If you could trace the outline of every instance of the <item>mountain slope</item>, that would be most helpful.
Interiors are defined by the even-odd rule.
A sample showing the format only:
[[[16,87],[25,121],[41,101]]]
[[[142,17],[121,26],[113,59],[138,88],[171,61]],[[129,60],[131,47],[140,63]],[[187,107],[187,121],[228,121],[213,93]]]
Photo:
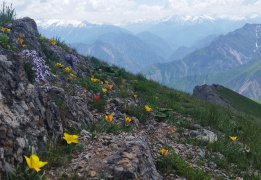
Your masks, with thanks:
[[[143,41],[135,36],[130,34],[122,33],[109,33],[99,36],[93,44],[85,46],[84,50],[81,51],[86,55],[93,56],[112,64],[114,64],[126,68],[126,70],[136,73],[142,69],[147,67],[147,66],[157,62],[164,62],[164,58],[163,58],[155,52],[154,52],[153,48]]]
[[[12,27],[11,32],[4,32],[0,35],[11,39],[7,43],[0,40],[0,117],[1,121],[0,132],[1,141],[0,146],[0,179],[142,179],[146,180],[153,179],[158,180],[179,178],[200,180],[207,179],[261,179],[260,169],[261,153],[261,126],[260,115],[253,116],[244,110],[239,111],[216,105],[185,93],[163,86],[140,75],[134,75],[116,66],[111,66],[95,58],[81,56],[61,42],[54,43],[48,39],[41,37],[37,31],[36,23],[31,18],[24,18],[4,26]],[[22,36],[25,40],[24,46],[16,40]],[[231,95],[233,99],[239,98]]]
[[[257,60],[259,61],[254,61],[241,66],[235,69],[223,72],[212,73],[201,75],[182,77],[184,78],[177,78],[170,83],[169,86],[184,91],[189,92],[191,93],[194,86],[204,84],[221,84],[241,94],[250,98],[257,99],[261,100],[261,60]]]
[[[247,24],[242,28],[237,30],[226,35],[222,35],[217,38],[208,46],[204,48],[198,50],[188,55],[181,60],[163,64],[156,64],[151,66],[143,71],[147,78],[153,79],[162,83],[166,85],[170,85],[175,87],[174,82],[179,78],[190,76],[197,76],[195,77],[198,81],[198,75],[205,75],[210,73],[227,71],[238,67],[247,63],[258,59],[261,55],[261,51],[260,46],[261,42],[260,25],[255,25]],[[186,89],[185,87],[186,91],[191,91],[191,87]]]
[[[150,46],[151,46],[154,51],[155,52],[159,55],[161,55],[164,59],[168,59],[169,57],[173,52],[174,48],[167,42],[162,38],[147,31],[145,31],[135,35],[142,40]]]
[[[109,64],[114,65],[135,71],[137,64],[127,57],[121,52],[117,49],[115,48],[111,45],[107,43],[103,42],[99,40],[96,40],[93,44],[89,45],[83,44],[74,43],[70,45],[71,47],[76,48],[78,53],[83,55],[87,56],[87,55],[96,57],[97,58],[105,61]]]
[[[197,50],[207,46],[219,35],[210,35],[196,42],[192,47],[188,47],[182,46],[177,49],[170,55],[168,59],[169,59],[170,62],[176,60],[182,59],[183,58],[187,55]]]

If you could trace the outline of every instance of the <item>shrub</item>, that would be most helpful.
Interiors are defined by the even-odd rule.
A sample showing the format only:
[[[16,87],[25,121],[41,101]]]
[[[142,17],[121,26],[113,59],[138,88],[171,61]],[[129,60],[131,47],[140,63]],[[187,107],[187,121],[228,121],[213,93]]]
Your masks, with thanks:
[[[16,15],[15,8],[14,10],[11,3],[11,6],[7,6],[5,2],[3,2],[2,6],[1,4],[0,15],[0,25],[3,25],[7,23],[13,22],[15,19]]]

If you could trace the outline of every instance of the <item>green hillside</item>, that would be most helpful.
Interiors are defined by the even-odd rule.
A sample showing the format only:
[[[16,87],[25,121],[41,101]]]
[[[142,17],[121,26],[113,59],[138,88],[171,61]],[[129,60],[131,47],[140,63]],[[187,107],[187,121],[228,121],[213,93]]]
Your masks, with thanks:
[[[261,60],[257,60],[249,63],[233,70],[226,71],[224,72],[215,73],[203,74],[205,75],[190,76],[181,78],[177,78],[173,81],[167,85],[174,88],[190,93],[192,93],[193,89],[196,85],[207,84],[211,85],[212,84],[220,84],[224,86],[234,90],[234,91],[238,92],[241,87],[243,86],[246,81],[255,81],[261,83]],[[242,93],[245,96],[261,100],[261,95],[253,97],[256,94],[252,91],[259,91],[261,90],[257,87],[251,91],[251,89]]]
[[[233,91],[227,88],[222,88],[224,89],[216,89],[216,92],[224,98],[228,100],[234,108],[236,108],[238,111],[243,112],[250,115],[252,115],[258,117],[256,118],[261,117],[261,105],[254,101]]]
[[[261,104],[261,101],[255,100],[254,101],[256,102],[260,104]]]

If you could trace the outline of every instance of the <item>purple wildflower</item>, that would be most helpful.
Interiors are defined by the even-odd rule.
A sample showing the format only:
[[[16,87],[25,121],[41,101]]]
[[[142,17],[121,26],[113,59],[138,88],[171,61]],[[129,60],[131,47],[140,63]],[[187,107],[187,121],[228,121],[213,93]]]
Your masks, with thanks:
[[[42,86],[42,89],[46,92],[50,91],[49,90],[48,86]]]
[[[30,62],[32,65],[33,66],[32,69],[33,70],[35,71],[35,75],[36,75],[35,81],[38,82],[41,80],[44,80],[44,77],[49,74],[50,69],[49,66],[45,65],[45,61],[42,57],[38,57],[37,52],[34,50],[28,51],[30,50],[23,50],[22,53],[23,58],[25,59],[25,63],[26,63]]]
[[[76,56],[72,54],[66,54],[65,57],[68,61],[70,61],[72,65],[77,65],[78,61]]]

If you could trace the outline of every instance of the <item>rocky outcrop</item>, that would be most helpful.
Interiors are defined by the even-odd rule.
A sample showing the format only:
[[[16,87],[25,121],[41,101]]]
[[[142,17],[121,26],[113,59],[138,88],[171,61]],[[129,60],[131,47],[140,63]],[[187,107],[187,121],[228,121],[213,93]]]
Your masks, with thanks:
[[[214,84],[211,86],[207,85],[197,86],[193,89],[193,95],[205,100],[207,100],[216,104],[217,104],[231,108],[235,109],[231,105],[228,100],[225,99],[216,93],[215,89],[218,88],[224,88],[223,86],[215,84]]]
[[[54,73],[50,72],[44,79],[38,82],[31,82],[28,78],[28,74],[25,69],[25,60],[21,52],[25,49],[18,40],[19,37],[25,41],[26,48],[35,50],[38,56],[43,58],[48,64],[53,65],[57,62],[71,68],[78,78],[89,78],[93,70],[88,66],[84,57],[78,55],[68,48],[64,48],[62,44],[58,45],[53,45],[47,40],[41,42],[34,19],[24,18],[19,20],[14,24],[6,25],[13,30],[6,33],[13,47],[17,47],[16,51],[8,50],[0,47],[0,148],[0,172],[14,171],[15,165],[22,165],[25,160],[23,155],[28,155],[46,150],[46,145],[50,142],[55,145],[62,140],[63,132],[66,128],[71,127],[77,129],[82,129],[83,124],[89,125],[93,122],[94,118],[99,119],[105,116],[103,112],[99,113],[94,109],[90,109],[90,104],[93,100],[94,92],[74,83],[72,78],[68,78],[65,73]],[[109,176],[118,179],[163,179],[156,169],[148,141],[147,137],[137,132],[135,133],[121,134],[113,136],[103,135],[93,141],[90,139],[91,135],[83,129],[79,140],[86,145],[84,146],[86,154],[82,153],[76,158],[71,161],[72,165],[75,169],[91,167],[83,170],[90,172],[91,177],[96,176],[96,172],[105,178]],[[119,98],[114,98],[108,107],[116,110],[115,118],[120,114],[121,121],[125,116],[120,113],[126,108],[123,101]],[[65,57],[66,54],[74,54],[78,60],[78,65],[73,65],[68,62]],[[116,86],[113,81],[113,77],[108,77],[108,81]],[[52,70],[57,70],[57,68],[52,68]],[[52,177],[52,173],[47,176]],[[54,180],[58,176],[53,176]]]
[[[148,139],[145,135],[141,135],[136,133],[123,133],[119,135],[102,135],[94,142],[90,142],[90,136],[82,131],[83,136],[82,139],[89,139],[88,141],[84,141],[86,149],[72,162],[74,169],[87,169],[91,176],[95,177],[98,172],[101,178],[107,177],[112,179],[115,178],[123,180],[145,179],[152,180],[159,180],[164,179],[157,171],[153,161],[152,155],[151,148],[148,144]]]
[[[18,37],[24,39],[24,44],[31,49],[35,50],[47,61],[54,58],[65,64],[67,63],[63,57],[68,53],[59,46],[41,45],[36,35],[38,34],[36,23],[31,18],[23,18],[12,24],[6,25],[12,30],[6,33],[11,41],[14,47],[18,47],[18,51],[7,50],[0,47],[0,136],[0,170],[4,170],[5,167],[10,167],[9,165],[21,164],[24,160],[23,155],[27,153],[36,153],[37,151],[44,150],[48,139],[56,143],[62,137],[64,128],[70,124],[76,125],[78,123],[84,122],[88,117],[89,112],[86,104],[81,97],[75,97],[65,93],[64,89],[57,87],[65,83],[62,76],[58,77],[51,73],[43,82],[31,84],[28,80],[24,67],[24,60],[20,53],[23,48],[17,40]],[[87,73],[83,72],[77,67],[75,70],[80,77]],[[78,57],[80,63],[86,64],[84,58]],[[71,107],[67,114],[65,109],[61,108]],[[75,123],[70,123],[73,119]],[[44,52],[42,49],[44,46]]]

